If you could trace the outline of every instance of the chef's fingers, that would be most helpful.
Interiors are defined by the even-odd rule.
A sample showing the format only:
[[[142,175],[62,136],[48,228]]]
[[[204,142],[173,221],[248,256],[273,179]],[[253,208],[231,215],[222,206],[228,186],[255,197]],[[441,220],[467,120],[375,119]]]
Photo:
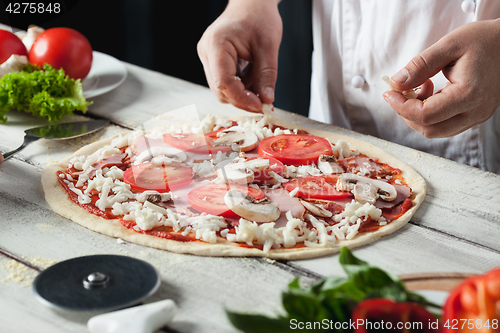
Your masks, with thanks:
[[[207,79],[207,83],[209,87],[220,102],[224,103],[228,103],[226,96],[218,89],[214,86],[213,81],[213,79],[210,70],[209,60],[205,53],[201,42],[199,42],[198,45],[198,54],[204,70],[206,79]]]
[[[405,90],[412,89],[421,85],[439,72],[447,66],[452,66],[455,61],[461,56],[463,52],[459,44],[458,46],[453,38],[446,36],[416,56],[402,69],[393,76],[390,79],[393,86],[400,90]]]
[[[204,69],[208,85],[209,85],[209,87],[221,103],[229,103],[229,102],[226,97],[222,92],[221,90],[216,88],[213,84],[213,80],[209,70],[209,67],[204,65]]]
[[[227,40],[220,42],[213,42],[214,38],[202,38],[198,44],[198,53],[204,69],[208,85],[221,103],[230,103],[237,107],[248,111],[257,112],[261,111],[262,105],[257,96],[251,91],[246,89],[239,76],[237,75],[242,64],[238,57],[238,53],[235,46]]]
[[[0,152],[0,162],[1,164],[4,160],[4,158],[2,154]]]
[[[417,88],[416,92],[417,94],[417,98],[420,100],[424,100],[428,98],[433,95],[434,86],[433,82],[431,80],[427,80],[427,81],[418,88]]]
[[[463,94],[460,89],[458,84],[452,84],[443,88],[441,92],[433,95],[424,100],[416,99],[406,99],[402,94],[392,91],[388,91],[384,93],[384,98],[398,114],[411,123],[423,126],[429,126],[441,123],[463,113],[467,113],[471,108],[468,101],[462,98]],[[426,136],[436,137],[436,135],[443,135],[444,131],[438,131],[434,134],[433,130],[431,134],[430,131]],[[458,132],[454,129],[451,129],[445,133]]]
[[[253,66],[250,62],[245,68],[246,69],[238,74],[239,77],[241,77],[243,83],[246,89],[251,90],[249,91],[254,91],[252,87],[253,83],[253,75],[252,77]]]
[[[229,46],[213,50],[213,54],[209,56],[210,62],[209,62],[211,77],[212,75],[212,85],[223,94],[230,103],[239,108],[253,112],[261,112],[262,104],[260,100],[254,92],[246,89],[239,76],[237,76],[237,68],[238,56],[236,48]]]
[[[254,91],[259,95],[260,99],[263,103],[272,104],[274,101],[275,86],[277,78],[278,68],[278,63],[279,41],[274,41],[270,40],[264,44],[262,49],[258,50],[254,55],[253,70],[252,69],[253,85]]]
[[[425,137],[430,139],[437,138],[442,138],[451,137],[457,135],[474,126],[475,126],[481,123],[477,122],[467,114],[460,114],[451,118],[439,123],[431,125],[423,125],[419,123],[411,121],[407,119],[402,118],[411,128],[420,133]]]

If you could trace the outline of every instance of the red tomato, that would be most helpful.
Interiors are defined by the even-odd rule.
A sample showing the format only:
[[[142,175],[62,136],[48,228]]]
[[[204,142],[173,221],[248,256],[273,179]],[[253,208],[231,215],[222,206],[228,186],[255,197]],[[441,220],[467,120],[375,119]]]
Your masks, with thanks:
[[[73,79],[81,79],[85,78],[91,69],[92,61],[92,48],[87,38],[77,31],[69,28],[52,28],[45,31],[36,38],[29,52],[29,61],[34,64],[41,66],[46,63],[57,69],[63,68],[66,74]]]
[[[444,332],[500,332],[500,267],[483,275],[470,277],[463,282],[452,291],[445,304],[443,310],[443,320]]]
[[[378,299],[368,299],[360,302],[353,311],[352,316],[352,322],[356,323],[355,333],[382,332],[397,332],[406,333],[419,332],[424,333],[439,332],[439,328],[434,329],[430,324],[436,322],[436,317],[419,304],[408,302],[398,303],[392,300],[380,298]],[[397,328],[399,324],[402,328]]]
[[[128,169],[124,173],[124,182],[130,185],[134,189],[141,191],[150,190],[155,190],[159,192],[167,192],[174,189],[183,187],[191,183],[193,176],[192,168],[188,165],[176,162],[156,166],[150,163],[145,163],[134,166]]]
[[[284,134],[266,138],[261,141],[258,148],[259,155],[263,157],[273,157],[279,160],[286,165],[309,165],[317,162],[319,156],[323,154],[328,155],[332,154],[331,146],[328,140],[324,138],[307,134]]]
[[[351,192],[345,192],[337,191],[335,184],[336,184],[338,176],[334,175],[328,175],[314,176],[310,175],[305,177],[298,177],[288,182],[282,184],[284,188],[291,192],[298,187],[297,196],[307,199],[333,200],[337,199],[348,198],[353,196]]]
[[[215,131],[204,135],[192,133],[172,133],[164,134],[163,139],[165,143],[183,151],[187,151],[195,153],[203,154],[216,153],[219,151],[224,152],[231,151],[231,147],[222,145],[215,145],[214,141],[216,138]]]
[[[231,211],[224,201],[225,194],[231,189],[236,188],[258,200],[263,199],[264,197],[264,193],[257,189],[250,187],[236,185],[216,184],[199,187],[194,189],[188,194],[188,200],[191,206],[196,210],[200,212],[204,212],[209,214],[227,217],[239,217],[235,213]]]
[[[22,41],[16,35],[11,32],[4,30],[0,30],[0,64],[5,62],[12,54],[28,56],[28,53],[26,48]]]
[[[254,177],[254,181],[258,183],[261,183],[274,179],[273,177],[269,175],[270,174],[268,173],[272,171],[281,176],[283,173],[285,168],[284,164],[280,161],[272,157],[267,157],[265,158],[269,160],[269,163],[270,167],[266,169],[259,171],[255,172]],[[252,160],[260,158],[261,157],[254,157],[247,160]]]

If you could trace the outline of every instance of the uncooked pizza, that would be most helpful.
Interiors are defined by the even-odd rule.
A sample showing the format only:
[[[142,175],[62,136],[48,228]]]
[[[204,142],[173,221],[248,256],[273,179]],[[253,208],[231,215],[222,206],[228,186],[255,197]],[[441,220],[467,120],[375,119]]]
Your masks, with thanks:
[[[135,131],[85,146],[64,161],[50,166],[43,172],[42,181],[47,201],[55,212],[94,231],[134,243],[174,252],[208,256],[262,256],[278,259],[297,259],[317,257],[337,252],[344,246],[352,248],[378,240],[382,236],[393,233],[407,223],[424,199],[426,186],[422,177],[409,166],[382,150],[364,142],[334,133],[309,129],[275,119],[268,112],[264,115],[231,119],[210,115],[197,124],[176,123],[147,130]]]

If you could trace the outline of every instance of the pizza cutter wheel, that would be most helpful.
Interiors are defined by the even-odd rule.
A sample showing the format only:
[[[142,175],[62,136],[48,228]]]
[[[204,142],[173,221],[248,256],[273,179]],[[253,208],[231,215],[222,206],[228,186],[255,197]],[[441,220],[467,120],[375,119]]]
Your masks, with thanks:
[[[112,255],[93,255],[70,259],[51,266],[38,275],[33,284],[34,293],[41,302],[52,308],[79,311],[109,311],[139,304],[143,300],[156,292],[161,282],[161,277],[157,270],[147,262],[126,256]]]

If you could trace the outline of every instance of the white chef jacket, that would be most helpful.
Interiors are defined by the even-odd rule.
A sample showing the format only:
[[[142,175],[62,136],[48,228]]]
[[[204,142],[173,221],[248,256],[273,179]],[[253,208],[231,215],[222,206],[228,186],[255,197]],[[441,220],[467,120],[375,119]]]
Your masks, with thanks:
[[[387,90],[387,86],[381,79],[382,75],[393,75],[402,68],[415,56],[454,29],[469,22],[500,17],[500,0],[313,0],[313,62],[312,66],[310,118],[381,138],[473,166],[500,173],[500,110],[488,121],[451,138],[437,139],[428,139],[410,128],[382,97],[383,92]],[[436,90],[442,88],[447,81],[441,73],[433,78]]]

